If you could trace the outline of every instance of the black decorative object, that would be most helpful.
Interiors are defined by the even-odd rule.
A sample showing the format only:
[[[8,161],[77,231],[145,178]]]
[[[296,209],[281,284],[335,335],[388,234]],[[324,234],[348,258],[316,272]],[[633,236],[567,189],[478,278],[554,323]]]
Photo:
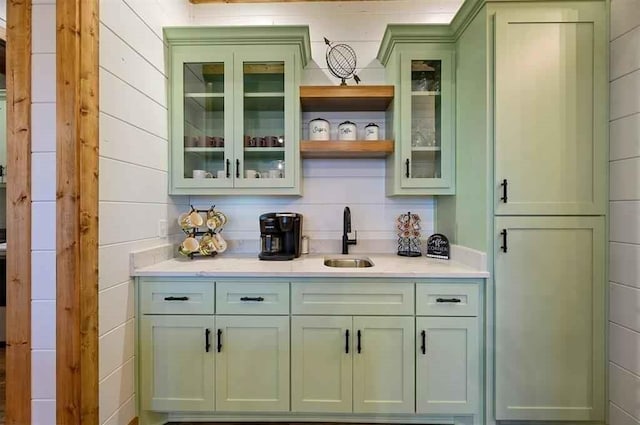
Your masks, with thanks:
[[[402,214],[397,218],[398,240],[398,250],[397,254],[401,256],[414,257],[421,256],[420,247],[420,218],[417,213],[416,215],[409,212],[406,214]]]
[[[429,257],[441,259],[450,259],[450,245],[447,237],[441,234],[433,234],[428,238],[427,243],[427,251],[426,256]]]
[[[332,74],[341,80],[341,86],[347,85],[346,84],[345,80],[351,78],[358,84],[361,80],[355,73],[357,60],[355,52],[352,47],[346,44],[332,44],[325,36],[324,40],[326,45],[328,46],[326,54],[326,61],[329,69]]]

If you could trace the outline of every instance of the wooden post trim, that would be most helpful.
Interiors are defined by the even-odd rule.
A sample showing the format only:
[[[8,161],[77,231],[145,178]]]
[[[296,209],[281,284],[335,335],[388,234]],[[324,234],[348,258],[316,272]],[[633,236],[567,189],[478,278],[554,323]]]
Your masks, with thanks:
[[[98,87],[98,0],[58,0],[56,4],[57,34],[56,76],[57,82],[57,200],[56,204],[57,222],[57,348],[56,423],[68,425],[98,425],[98,118],[99,110]]]
[[[31,1],[9,0],[7,6],[7,159],[10,176],[7,183],[6,193],[7,199],[7,277],[7,318],[6,331],[7,343],[6,362],[11,366],[6,368],[6,423],[13,425],[31,424],[31,26]]]

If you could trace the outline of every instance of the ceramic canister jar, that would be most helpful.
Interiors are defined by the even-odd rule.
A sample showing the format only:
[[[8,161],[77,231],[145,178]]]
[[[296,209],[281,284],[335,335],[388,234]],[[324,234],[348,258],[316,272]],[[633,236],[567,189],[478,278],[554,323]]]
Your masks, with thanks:
[[[378,140],[379,138],[379,126],[374,123],[370,123],[365,126],[365,140]]]
[[[309,126],[309,140],[329,140],[330,136],[330,129],[329,122],[321,118],[317,118],[310,121]]]
[[[356,126],[353,122],[345,121],[339,125],[338,130],[339,140],[356,140],[357,136]]]

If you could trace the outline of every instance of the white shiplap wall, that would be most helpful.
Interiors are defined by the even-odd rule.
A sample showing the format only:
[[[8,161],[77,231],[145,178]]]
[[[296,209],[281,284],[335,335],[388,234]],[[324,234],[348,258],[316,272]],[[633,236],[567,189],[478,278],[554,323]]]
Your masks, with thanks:
[[[258,218],[260,213],[272,211],[294,211],[304,214],[304,232],[311,237],[311,249],[314,250],[314,239],[335,240],[335,249],[339,250],[342,227],[342,212],[345,205],[351,206],[353,230],[358,230],[358,240],[395,240],[394,220],[397,215],[409,211],[419,213],[423,220],[423,235],[429,235],[433,230],[434,200],[429,197],[386,198],[384,188],[384,160],[303,160],[303,196],[299,198],[257,197],[246,198],[230,197],[191,197],[191,203],[200,206],[215,204],[232,218],[224,229],[228,239],[256,239],[259,233]],[[303,72],[302,84],[309,85],[337,84],[336,79],[329,74],[326,66],[324,36],[334,42],[346,42],[355,49],[358,59],[358,75],[363,79],[362,84],[382,84],[386,83],[384,68],[375,58],[387,23],[448,23],[460,6],[462,0],[399,0],[395,1],[369,1],[330,3],[320,2],[264,4],[219,4],[195,5],[192,9],[192,20],[194,25],[309,25],[313,59]],[[357,123],[360,132],[370,120],[383,124],[384,115],[373,113],[304,113],[301,133],[305,135],[309,120],[319,116],[329,119],[334,127],[347,118]],[[394,243],[372,246],[361,243],[350,250],[356,252],[361,249],[379,249],[389,252],[396,248]]]
[[[100,424],[127,425],[136,415],[134,355],[134,286],[129,274],[129,252],[167,242],[167,238],[158,238],[159,219],[171,221],[185,207],[187,199],[183,197],[170,198],[167,193],[168,152],[166,79],[164,63],[165,46],[162,37],[162,27],[166,25],[184,25],[188,23],[189,3],[183,0],[100,0],[100,208],[99,307],[100,359],[99,370]]]
[[[611,58],[610,77],[611,81],[610,138],[610,247],[609,338],[609,397],[610,401],[609,420],[610,425],[640,425],[640,222],[640,0],[611,0]]]
[[[56,89],[55,85],[56,63],[55,0],[34,1],[32,12],[32,161],[32,309],[32,424],[37,425],[50,425],[55,423],[55,414],[56,382],[55,376],[56,320],[56,265],[55,261],[56,236],[55,232],[56,214],[55,202],[56,196]]]

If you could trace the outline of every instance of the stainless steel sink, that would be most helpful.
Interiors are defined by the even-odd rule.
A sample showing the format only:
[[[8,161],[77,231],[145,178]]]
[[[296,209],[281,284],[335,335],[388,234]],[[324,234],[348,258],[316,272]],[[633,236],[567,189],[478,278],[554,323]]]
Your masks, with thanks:
[[[375,265],[370,259],[365,257],[357,258],[345,258],[337,257],[333,258],[329,257],[325,257],[324,261],[324,265],[329,267],[346,268],[358,268],[371,267]]]

